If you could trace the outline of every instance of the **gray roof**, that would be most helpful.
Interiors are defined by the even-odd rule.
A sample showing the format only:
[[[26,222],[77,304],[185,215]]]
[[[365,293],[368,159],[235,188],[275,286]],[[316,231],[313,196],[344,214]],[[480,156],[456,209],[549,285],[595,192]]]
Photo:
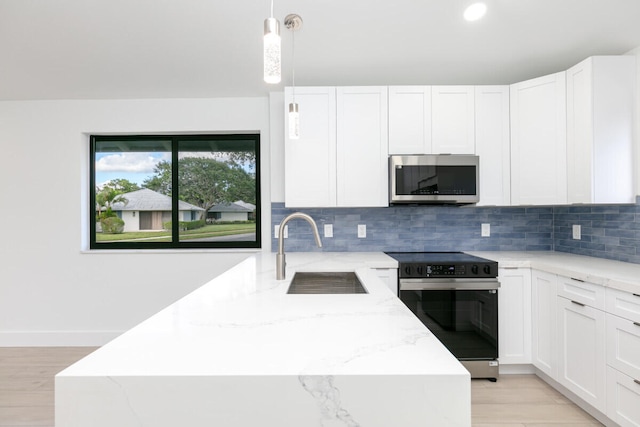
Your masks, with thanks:
[[[115,203],[111,209],[115,211],[171,211],[172,207],[171,204],[172,198],[148,189],[139,190],[123,194],[122,196],[127,199],[127,204]],[[180,200],[178,204],[180,211],[203,211],[204,209]]]
[[[238,201],[233,203],[223,203],[215,205],[208,210],[210,212],[254,212],[252,208],[238,204]]]
[[[256,205],[240,200],[233,203],[244,207],[251,210],[252,211],[256,209]]]

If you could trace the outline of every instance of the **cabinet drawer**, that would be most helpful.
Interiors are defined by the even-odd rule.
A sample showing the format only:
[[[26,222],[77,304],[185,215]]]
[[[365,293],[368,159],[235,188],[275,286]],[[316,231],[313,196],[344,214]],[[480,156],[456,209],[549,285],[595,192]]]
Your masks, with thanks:
[[[640,323],[621,318],[608,313],[606,316],[606,332],[607,342],[606,346],[607,358],[607,364],[628,375],[640,380]]]
[[[623,427],[636,427],[640,426],[640,385],[637,380],[622,373],[611,367],[607,367],[607,408],[606,415],[612,420]]]
[[[562,296],[572,301],[593,307],[603,311],[605,307],[605,289],[603,286],[564,276],[558,276],[558,286],[557,291],[559,296]]]
[[[640,295],[622,291],[616,289],[606,288],[606,312],[640,323]]]

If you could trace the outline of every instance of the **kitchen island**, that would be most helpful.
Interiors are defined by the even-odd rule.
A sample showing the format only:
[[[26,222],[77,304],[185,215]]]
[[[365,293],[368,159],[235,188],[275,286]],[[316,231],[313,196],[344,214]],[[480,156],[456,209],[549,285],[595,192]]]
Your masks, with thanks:
[[[377,276],[372,268],[396,268],[396,261],[381,253],[292,253],[287,255],[287,279],[275,281],[275,254],[255,254],[68,368],[56,376],[56,427],[201,426],[248,427],[360,426],[364,427],[471,426],[470,377],[468,372],[402,303]],[[332,295],[292,295],[286,293],[295,271],[355,271],[368,293]]]

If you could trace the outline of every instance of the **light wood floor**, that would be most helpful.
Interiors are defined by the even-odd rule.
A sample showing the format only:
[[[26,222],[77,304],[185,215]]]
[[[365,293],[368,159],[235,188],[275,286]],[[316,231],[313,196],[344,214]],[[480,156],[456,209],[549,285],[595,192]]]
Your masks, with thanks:
[[[0,348],[0,427],[54,426],[54,374],[96,349],[83,347],[69,347],[61,348],[43,347],[21,348]],[[473,426],[480,427],[496,426],[501,427],[531,427],[552,426],[573,427],[602,425],[534,375],[503,375],[495,384],[485,380],[472,380],[472,412]]]

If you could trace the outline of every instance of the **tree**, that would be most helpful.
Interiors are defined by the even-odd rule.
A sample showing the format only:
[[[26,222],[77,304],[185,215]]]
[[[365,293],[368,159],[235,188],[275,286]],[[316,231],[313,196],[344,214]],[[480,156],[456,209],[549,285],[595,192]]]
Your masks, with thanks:
[[[126,205],[128,201],[122,194],[120,191],[108,186],[105,186],[101,189],[96,189],[96,202],[97,216],[101,219],[111,217],[116,215],[112,211],[113,204],[118,203],[122,203]],[[101,210],[105,208],[104,212]]]
[[[143,187],[157,192],[171,197],[172,187],[172,175],[171,164],[169,161],[163,160],[155,165],[154,170],[155,175],[147,179],[142,183]]]
[[[255,175],[247,172],[235,162],[223,162],[212,158],[198,157],[185,157],[178,160],[178,195],[179,199],[204,209],[201,219],[205,217],[208,210],[216,204],[236,201],[241,199],[247,202],[255,204]],[[143,185],[147,188],[171,196],[171,166],[169,162],[164,161],[157,164],[155,168],[156,175],[144,181]]]
[[[138,184],[130,181],[126,179],[113,179],[103,185],[103,188],[108,187],[112,188],[122,193],[127,193],[139,190],[142,188]]]

